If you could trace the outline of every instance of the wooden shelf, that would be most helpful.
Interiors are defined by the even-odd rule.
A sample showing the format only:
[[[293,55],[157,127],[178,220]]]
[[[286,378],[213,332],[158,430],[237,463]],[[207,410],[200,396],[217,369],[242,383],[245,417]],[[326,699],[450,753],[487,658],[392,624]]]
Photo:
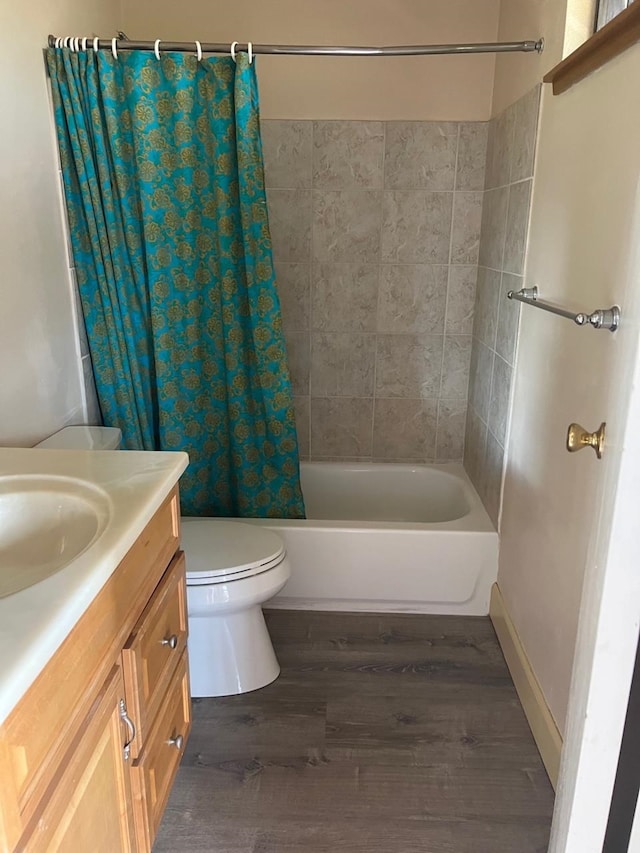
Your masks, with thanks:
[[[554,95],[561,94],[595,70],[601,67],[640,40],[640,0],[636,0],[627,9],[614,18],[576,50],[558,64],[544,76],[544,82],[552,83]]]

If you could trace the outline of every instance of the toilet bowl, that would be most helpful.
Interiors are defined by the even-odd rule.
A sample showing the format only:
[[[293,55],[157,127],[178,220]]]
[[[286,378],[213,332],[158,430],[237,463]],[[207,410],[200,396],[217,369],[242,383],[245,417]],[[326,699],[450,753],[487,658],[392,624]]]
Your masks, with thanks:
[[[277,678],[280,670],[266,626],[261,605],[278,593],[290,577],[291,570],[282,539],[272,531],[245,523],[211,518],[182,518],[182,542],[187,564],[187,595],[189,619],[189,645],[191,692],[194,697],[221,696],[247,692],[265,686]]]
[[[247,692],[267,685],[278,677],[280,670],[266,626],[261,606],[283,588],[290,576],[291,570],[282,539],[273,531],[241,522],[210,518],[182,518],[182,547],[185,552],[187,568],[187,600],[189,631],[188,642],[191,695],[195,697],[224,696]],[[35,446],[43,449],[117,450],[122,436],[119,429],[95,427],[67,427]]]

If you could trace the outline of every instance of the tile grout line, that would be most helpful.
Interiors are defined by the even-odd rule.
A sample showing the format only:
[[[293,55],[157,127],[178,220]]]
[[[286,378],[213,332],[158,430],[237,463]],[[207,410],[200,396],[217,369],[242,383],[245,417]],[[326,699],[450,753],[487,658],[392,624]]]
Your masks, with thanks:
[[[314,202],[314,163],[315,141],[315,122],[310,120],[311,140],[310,176],[311,224],[309,246],[309,318],[308,341],[308,387],[309,409],[308,438],[309,458],[312,454],[312,385],[311,380],[312,358],[313,297],[313,251],[315,227]]]
[[[438,447],[440,438],[441,422],[441,410],[440,401],[442,397],[445,363],[445,355],[447,348],[447,326],[451,279],[453,237],[456,208],[456,195],[458,180],[458,170],[461,129],[461,123],[457,122],[456,152],[454,168],[452,204],[447,272],[447,285],[443,323],[443,344],[440,369],[440,377],[436,419],[436,429],[434,443],[434,457],[438,459]]]
[[[383,120],[382,125],[383,142],[382,147],[382,188],[380,198],[380,237],[377,270],[377,281],[375,327],[373,378],[370,441],[371,453],[373,453],[375,430],[377,387],[378,349],[380,332],[379,325],[380,299],[382,260],[382,250],[384,230],[384,207],[386,187],[386,164],[387,142],[387,122]]]

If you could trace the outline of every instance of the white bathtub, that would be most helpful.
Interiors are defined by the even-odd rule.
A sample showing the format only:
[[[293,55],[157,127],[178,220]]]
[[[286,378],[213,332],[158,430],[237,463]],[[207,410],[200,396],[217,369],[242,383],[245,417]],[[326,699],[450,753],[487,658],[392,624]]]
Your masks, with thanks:
[[[304,520],[251,520],[278,532],[284,538],[292,566],[292,576],[281,594],[269,602],[269,607],[330,610],[482,615],[488,614],[490,590],[497,577],[498,535],[461,465],[302,463],[302,483],[308,518]]]

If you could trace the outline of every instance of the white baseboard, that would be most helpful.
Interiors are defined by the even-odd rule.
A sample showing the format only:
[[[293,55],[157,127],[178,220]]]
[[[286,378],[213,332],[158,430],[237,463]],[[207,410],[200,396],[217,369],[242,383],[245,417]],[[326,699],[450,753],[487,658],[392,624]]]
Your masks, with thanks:
[[[507,664],[534,738],[550,780],[555,790],[557,783],[563,740],[546,702],[539,684],[514,625],[510,617],[498,585],[494,584],[492,588],[490,606],[490,616]]]

